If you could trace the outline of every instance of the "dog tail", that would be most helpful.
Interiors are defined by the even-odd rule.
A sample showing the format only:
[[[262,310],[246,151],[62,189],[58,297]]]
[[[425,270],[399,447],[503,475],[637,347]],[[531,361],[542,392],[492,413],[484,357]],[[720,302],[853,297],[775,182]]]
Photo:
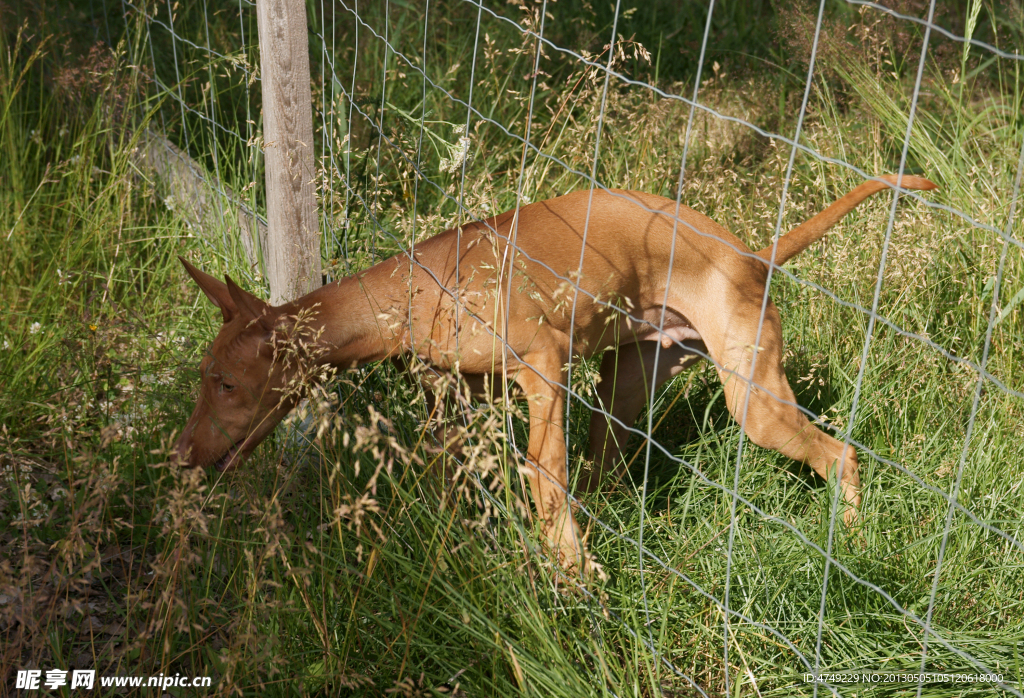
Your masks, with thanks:
[[[867,180],[819,213],[791,230],[779,239],[774,258],[775,265],[782,265],[800,253],[812,244],[823,237],[827,230],[868,197],[884,189],[888,189],[891,185],[913,190],[932,190],[938,188],[936,184],[922,177],[905,175],[898,181],[896,175],[882,175],[876,180]],[[773,245],[769,246],[755,253],[765,261],[771,261]]]

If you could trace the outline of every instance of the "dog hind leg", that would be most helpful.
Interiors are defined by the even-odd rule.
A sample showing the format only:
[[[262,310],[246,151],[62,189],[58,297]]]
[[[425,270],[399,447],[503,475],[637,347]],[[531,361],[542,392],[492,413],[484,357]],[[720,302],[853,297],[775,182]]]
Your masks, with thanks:
[[[757,445],[777,451],[795,460],[808,464],[818,475],[827,480],[835,471],[847,506],[843,514],[845,522],[850,526],[855,520],[861,499],[858,461],[855,450],[831,437],[815,427],[797,407],[795,396],[786,378],[782,363],[782,335],[778,313],[773,304],[768,306],[754,366],[753,385],[749,383],[757,323],[742,323],[745,329],[736,331],[734,322],[731,333],[709,333],[705,336],[717,337],[718,341],[707,343],[724,386],[728,408],[750,439]]]
[[[621,346],[616,350],[608,350],[603,357],[597,392],[599,409],[591,414],[589,452],[594,468],[581,476],[577,486],[581,491],[594,492],[603,480],[610,479],[616,483],[625,473],[626,464],[622,461],[621,454],[630,436],[630,430],[643,408],[649,401],[652,383],[655,391],[666,381],[692,365],[707,353],[702,341],[688,340],[680,344],[674,343],[658,352],[657,341],[643,341]],[[655,374],[656,353],[657,365]]]

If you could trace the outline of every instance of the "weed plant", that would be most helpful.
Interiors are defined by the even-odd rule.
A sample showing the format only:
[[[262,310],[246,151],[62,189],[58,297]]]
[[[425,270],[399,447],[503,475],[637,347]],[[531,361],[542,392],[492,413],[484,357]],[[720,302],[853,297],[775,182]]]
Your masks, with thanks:
[[[738,427],[727,412],[715,372],[705,364],[668,383],[654,402],[651,458],[639,437],[628,444],[629,479],[581,500],[579,519],[608,580],[567,578],[539,549],[515,454],[526,435],[521,405],[473,404],[467,422],[450,421],[467,441],[460,457],[433,440],[421,390],[390,364],[372,365],[323,380],[284,428],[234,474],[188,471],[167,466],[168,448],[193,407],[198,363],[220,318],[176,262],[180,253],[263,294],[262,277],[227,240],[236,231],[190,229],[132,159],[144,128],[157,128],[188,150],[205,172],[262,206],[254,12],[237,4],[184,0],[173,7],[176,31],[218,54],[171,43],[165,29],[84,4],[57,13],[42,5],[0,6],[0,304],[0,693],[12,693],[18,669],[93,669],[105,676],[212,676],[214,693],[230,695],[812,696],[800,655],[828,670],[919,671],[925,641],[929,671],[996,672],[1019,696],[1024,642],[1022,380],[1022,202],[1013,198],[1024,132],[1020,62],[932,33],[907,151],[908,168],[941,185],[925,197],[971,218],[902,197],[888,234],[891,199],[881,194],[844,219],[824,240],[773,277],[771,293],[783,316],[787,373],[801,403],[842,435],[854,404],[865,495],[859,530],[832,529],[834,488],[778,454],[746,444],[737,470]],[[332,276],[357,270],[454,224],[587,186],[590,170],[606,185],[675,197],[732,229],[755,250],[771,241],[784,189],[790,146],[699,109],[692,122],[685,179],[678,179],[689,105],[615,78],[547,45],[535,71],[536,39],[499,19],[472,6],[366,3],[339,2],[310,12],[324,254]],[[801,143],[869,173],[893,172],[900,163],[924,30],[874,10],[843,7],[826,15]],[[802,95],[815,17],[800,8],[723,2],[700,79],[699,102],[713,110],[791,138]],[[619,38],[609,56],[610,18],[586,2],[535,3],[517,0],[492,9],[588,59],[676,95],[691,95],[704,16],[682,22],[665,2],[622,12]],[[786,231],[861,181],[849,168],[799,154],[788,185],[781,228]],[[1024,52],[1020,5],[969,1],[938,4],[936,23],[1011,51]],[[571,475],[584,470],[588,409],[575,400],[569,421]],[[919,696],[1014,694],[988,685],[927,682]],[[838,686],[842,696],[918,696],[918,684]],[[574,371],[574,391],[592,397],[594,366]],[[876,323],[869,318],[884,254]],[[517,139],[529,125],[533,150]],[[930,635],[910,615],[931,620]]]

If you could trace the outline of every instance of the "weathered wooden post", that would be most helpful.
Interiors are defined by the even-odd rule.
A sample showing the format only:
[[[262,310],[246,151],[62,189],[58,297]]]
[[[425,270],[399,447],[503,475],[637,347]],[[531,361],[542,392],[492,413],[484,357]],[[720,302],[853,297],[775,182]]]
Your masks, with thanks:
[[[296,298],[319,287],[322,283],[320,241],[315,192],[312,115],[306,8],[304,0],[256,0],[260,43],[268,231],[268,245],[264,252],[272,304],[277,305]]]

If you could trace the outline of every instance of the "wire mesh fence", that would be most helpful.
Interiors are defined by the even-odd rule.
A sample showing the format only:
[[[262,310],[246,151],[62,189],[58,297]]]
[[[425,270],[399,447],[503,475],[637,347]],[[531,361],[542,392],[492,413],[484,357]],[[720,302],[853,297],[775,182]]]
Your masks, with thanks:
[[[634,191],[661,194],[676,203],[673,225],[707,237],[677,212],[687,204],[736,231],[751,248],[769,247],[792,225],[865,178],[919,173],[941,185],[937,194],[903,190],[877,199],[791,267],[768,264],[749,373],[732,372],[747,396],[770,388],[751,380],[771,299],[782,313],[788,367],[800,412],[860,456],[864,501],[856,527],[843,524],[842,487],[815,480],[782,457],[756,448],[729,415],[713,374],[725,368],[702,346],[678,338],[654,342],[654,367],[676,347],[707,362],[664,383],[635,385],[647,402],[637,423],[618,423],[632,445],[621,444],[628,471],[612,495],[567,493],[598,562],[612,575],[607,585],[551,567],[553,574],[579,594],[594,643],[602,644],[606,625],[625,631],[673,680],[650,688],[671,695],[758,694],[760,669],[747,658],[752,643],[769,644],[774,663],[822,678],[802,685],[809,694],[859,695],[845,683],[853,673],[913,675],[899,689],[917,695],[995,689],[1022,696],[1019,678],[1022,453],[1013,438],[1024,393],[1018,375],[1022,299],[1020,198],[1022,168],[1020,14],[978,25],[982,3],[964,3],[966,18],[934,0],[902,9],[856,0],[779,13],[780,32],[758,68],[722,68],[721,54],[757,39],[725,36],[721,27],[757,26],[756,11],[712,0],[680,21],[616,3],[606,11],[583,3],[519,2],[406,3],[341,0],[310,5],[310,42],[324,257],[329,278],[340,278],[395,254],[431,273],[416,257],[415,245],[446,229],[479,225],[537,265],[494,216],[573,191],[588,191],[584,241],[595,191],[656,214]],[[151,78],[152,127],[173,140],[229,206],[263,207],[256,5],[249,2],[121,2],[122,26],[107,26],[109,42],[123,41],[137,68]],[[516,505],[516,465],[526,464],[524,416],[511,399],[485,404],[466,399],[450,418],[469,443],[486,421],[499,440],[448,454],[471,483],[488,527],[501,517],[543,558],[547,554]],[[586,429],[594,412],[616,421],[599,396],[599,360],[571,350],[557,387],[564,394],[568,482],[587,476]],[[582,285],[584,242],[576,269],[545,268],[565,286],[572,347],[579,298],[641,325],[665,329],[667,288],[658,323]],[[503,452],[510,500],[464,461]],[[672,615],[674,587],[709,611],[696,622]],[[973,588],[950,564],[993,568],[988,589]],[[987,628],[958,625],[978,602],[994,607]],[[878,633],[874,654],[843,653],[853,636]],[[637,16],[662,29],[657,47],[636,39]],[[387,424],[426,416],[382,401]],[[468,311],[458,321],[478,324],[501,344],[502,334]],[[228,257],[223,229],[203,254]],[[505,361],[530,366],[507,342],[497,349]],[[927,671],[975,677],[957,687]],[[250,282],[261,280],[258,262],[248,264]],[[986,641],[986,635],[1013,638],[1007,647]],[[446,288],[458,309],[461,290]]]

